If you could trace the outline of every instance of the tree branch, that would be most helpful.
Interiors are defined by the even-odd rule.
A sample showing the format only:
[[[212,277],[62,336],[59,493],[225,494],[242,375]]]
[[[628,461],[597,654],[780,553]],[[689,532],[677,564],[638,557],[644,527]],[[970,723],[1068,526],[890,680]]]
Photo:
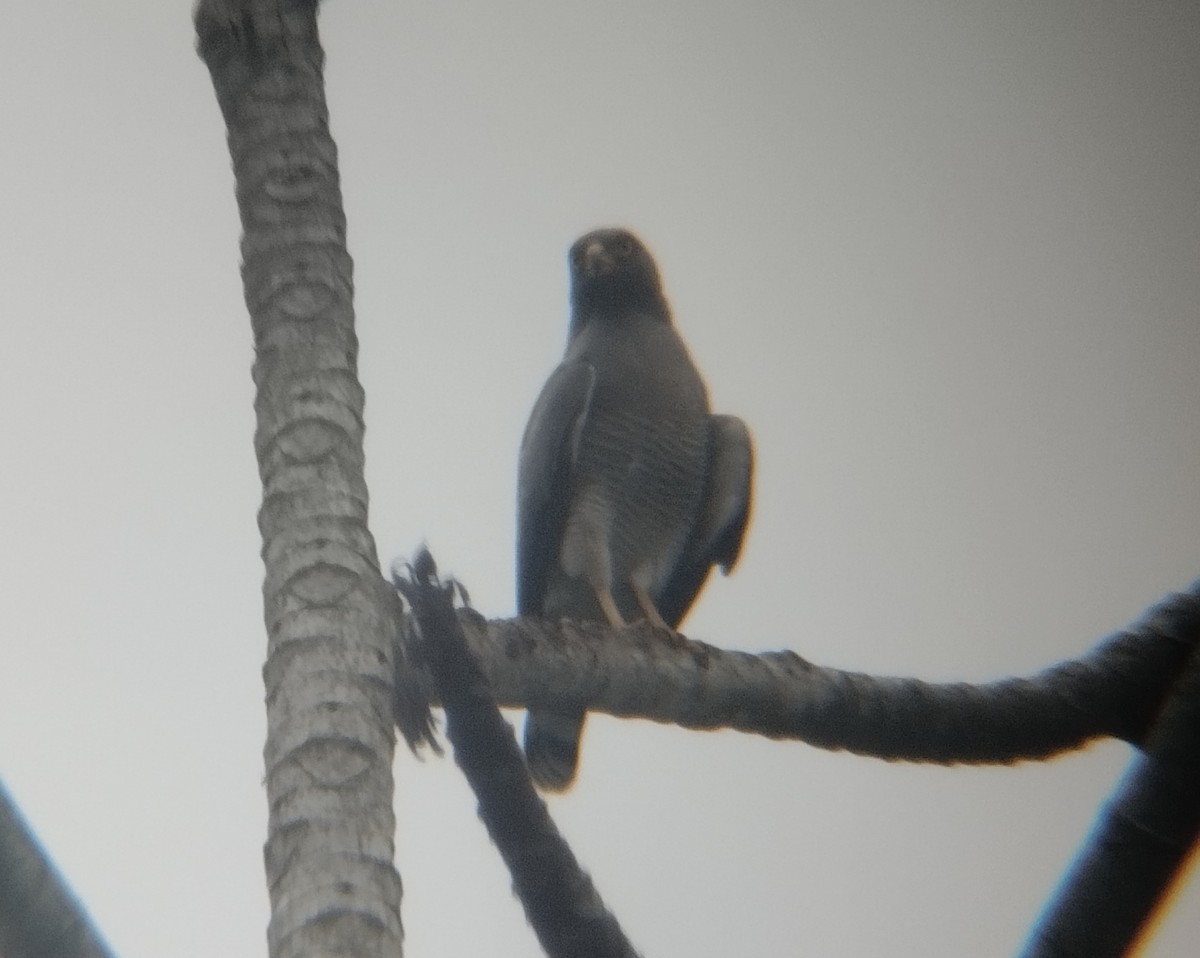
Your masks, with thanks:
[[[1022,958],[1117,958],[1128,953],[1139,932],[1162,900],[1200,834],[1200,650],[1194,651],[1182,679],[1176,684],[1146,743],[1145,752],[1135,758],[1099,822],[1032,933]]]
[[[484,677],[469,650],[451,601],[455,586],[439,584],[432,556],[423,549],[410,569],[411,579],[395,577],[395,585],[412,606],[421,648],[447,716],[447,734],[453,746],[455,758],[479,800],[479,814],[511,873],[515,890],[546,954],[554,958],[636,958],[635,952],[555,826],[533,786],[510,726],[501,716]]]
[[[8,958],[111,958],[112,954],[93,926],[88,916],[33,835],[5,788],[0,782],[0,954]]]
[[[1002,763],[1045,758],[1107,735],[1138,744],[1143,740],[1167,692],[1200,639],[1200,582],[1188,592],[1172,596],[1127,630],[1110,637],[1086,656],[1050,667],[1035,676],[975,685],[963,683],[933,684],[910,678],[879,677],[815,666],[789,650],[759,654],[722,650],[701,642],[666,635],[643,623],[615,631],[597,623],[525,619],[484,621],[471,611],[458,613],[468,642],[502,707],[580,708],[706,730],[726,728],[892,760],[946,763]],[[401,624],[401,635],[411,634],[411,622]]]

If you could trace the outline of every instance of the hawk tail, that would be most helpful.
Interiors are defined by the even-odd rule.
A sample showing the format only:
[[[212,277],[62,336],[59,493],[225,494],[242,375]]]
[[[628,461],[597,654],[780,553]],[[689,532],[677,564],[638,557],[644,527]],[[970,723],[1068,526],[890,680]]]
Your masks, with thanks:
[[[533,780],[540,789],[551,791],[562,791],[570,786],[575,776],[580,742],[585,716],[584,712],[566,713],[536,711],[528,713],[524,735],[524,747],[528,769]]]

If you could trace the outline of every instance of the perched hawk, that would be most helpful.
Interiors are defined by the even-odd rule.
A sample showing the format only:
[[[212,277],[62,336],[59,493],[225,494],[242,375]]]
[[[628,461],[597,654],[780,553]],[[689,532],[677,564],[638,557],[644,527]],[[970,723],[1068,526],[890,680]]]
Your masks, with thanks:
[[[521,443],[518,482],[517,583],[518,613],[605,621],[616,627],[642,616],[661,628],[674,630],[690,608],[715,563],[727,573],[738,558],[751,504],[752,450],[748,429],[738,417],[711,415],[706,388],[674,326],[655,263],[641,241],[623,229],[602,229],[583,236],[570,248],[571,314],[566,352],[537,399]],[[564,790],[574,778],[585,712],[530,711],[525,728],[525,752],[532,777],[543,789]]]

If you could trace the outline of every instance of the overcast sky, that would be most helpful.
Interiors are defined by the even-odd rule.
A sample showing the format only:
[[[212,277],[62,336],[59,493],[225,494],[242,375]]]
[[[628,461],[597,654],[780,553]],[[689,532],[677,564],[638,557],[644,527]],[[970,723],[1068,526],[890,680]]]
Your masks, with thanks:
[[[822,665],[934,679],[986,680],[1031,671],[1082,652],[1200,574],[1200,8],[1191,0],[824,2],[415,3],[330,2],[321,22],[356,282],[372,525],[384,563],[426,541],[487,617],[513,614],[515,457],[525,418],[566,337],[566,247],[595,225],[630,225],[656,253],[682,331],[721,411],[739,413],[755,431],[759,467],[755,519],[737,573],[712,582],[684,631],[719,646],[794,650]],[[208,75],[193,51],[189,4],[148,0],[11,4],[0,32],[2,315],[0,557],[7,626],[0,653],[0,775],[120,956],[265,955],[262,626],[250,329],[241,298],[232,172]],[[594,717],[585,736],[579,784],[550,810],[644,955],[1005,956],[1015,952],[1132,754],[1113,742],[1047,764],[982,770],[904,766],[750,737]],[[537,948],[453,762],[397,755],[398,860],[411,958],[534,955]],[[1145,958],[1183,958],[1200,938],[1200,878],[1192,876]]]

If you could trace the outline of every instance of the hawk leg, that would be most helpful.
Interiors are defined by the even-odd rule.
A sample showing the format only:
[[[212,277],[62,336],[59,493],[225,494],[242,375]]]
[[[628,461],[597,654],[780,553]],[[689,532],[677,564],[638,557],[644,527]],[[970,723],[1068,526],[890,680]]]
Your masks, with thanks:
[[[638,603],[648,622],[656,628],[674,634],[675,630],[665,622],[645,588],[639,583],[633,582],[632,587]]]
[[[599,605],[610,625],[614,628],[623,628],[625,623],[613,597],[611,590],[607,586],[599,587],[593,586],[594,591]]]

